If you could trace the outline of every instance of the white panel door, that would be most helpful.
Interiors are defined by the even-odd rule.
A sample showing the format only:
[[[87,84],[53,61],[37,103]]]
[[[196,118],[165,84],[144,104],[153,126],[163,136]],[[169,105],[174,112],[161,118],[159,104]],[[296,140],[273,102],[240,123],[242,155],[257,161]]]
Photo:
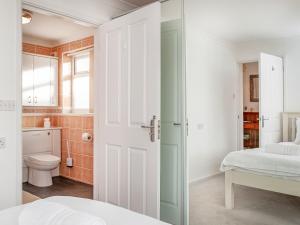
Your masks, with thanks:
[[[32,106],[33,104],[33,91],[34,81],[33,62],[34,62],[33,57],[34,59],[33,55],[25,54],[23,54],[22,57],[22,102],[23,106]]]
[[[34,100],[34,106],[50,106],[51,104],[51,100],[50,96],[51,92],[51,60],[49,57],[45,57],[35,56],[34,59],[34,97],[33,102]]]
[[[183,176],[183,160],[184,154],[182,142],[183,125],[182,112],[182,72],[181,29],[181,20],[174,21],[169,21],[162,24],[161,50],[162,60],[161,69],[162,67],[162,82],[161,86],[162,91],[161,114],[161,195],[160,204],[161,220],[169,223],[175,225],[183,224],[182,210],[183,208],[183,196],[182,192]]]
[[[101,26],[97,32],[95,45],[96,63],[95,91],[96,89],[95,111],[95,198],[104,201],[127,208],[134,211],[154,217],[159,218],[160,186],[160,142],[158,132],[158,123],[160,117],[160,4],[158,2],[113,20]],[[154,121],[154,136],[150,137],[150,129],[145,127],[151,125],[151,120]]]
[[[267,144],[280,142],[282,139],[282,129],[281,114],[283,111],[283,62],[282,58],[275,56],[263,53],[261,53],[260,58],[260,100],[260,145],[261,147]]]

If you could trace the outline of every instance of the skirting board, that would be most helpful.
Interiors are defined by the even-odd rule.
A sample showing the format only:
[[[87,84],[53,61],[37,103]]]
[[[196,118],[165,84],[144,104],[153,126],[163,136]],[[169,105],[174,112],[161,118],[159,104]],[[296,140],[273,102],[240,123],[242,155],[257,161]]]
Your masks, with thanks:
[[[190,186],[191,185],[195,183],[202,182],[203,182],[211,178],[218,176],[222,174],[224,174],[224,172],[217,172],[217,173],[203,177],[197,178],[194,179],[189,181]]]

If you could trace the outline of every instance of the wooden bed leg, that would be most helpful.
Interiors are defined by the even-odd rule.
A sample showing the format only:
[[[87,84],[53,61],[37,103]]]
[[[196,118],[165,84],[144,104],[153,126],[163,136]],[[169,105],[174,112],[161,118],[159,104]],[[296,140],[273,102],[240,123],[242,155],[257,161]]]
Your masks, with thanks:
[[[230,170],[225,172],[225,207],[228,209],[233,209],[234,207],[234,185],[232,181],[232,173]]]

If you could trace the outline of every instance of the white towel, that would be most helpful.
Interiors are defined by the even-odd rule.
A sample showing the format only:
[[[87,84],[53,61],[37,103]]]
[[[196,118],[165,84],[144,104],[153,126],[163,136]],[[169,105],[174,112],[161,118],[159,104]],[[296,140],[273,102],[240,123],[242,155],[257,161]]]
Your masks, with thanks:
[[[101,218],[90,215],[86,213],[82,213],[74,210],[68,207],[58,203],[49,202],[44,200],[39,200],[27,205],[26,205],[20,214],[19,219],[19,225],[105,225],[105,222]]]
[[[275,144],[269,144],[264,147],[264,152],[269,153],[282,155],[299,156],[300,154],[300,145],[291,144],[281,143],[277,143]]]

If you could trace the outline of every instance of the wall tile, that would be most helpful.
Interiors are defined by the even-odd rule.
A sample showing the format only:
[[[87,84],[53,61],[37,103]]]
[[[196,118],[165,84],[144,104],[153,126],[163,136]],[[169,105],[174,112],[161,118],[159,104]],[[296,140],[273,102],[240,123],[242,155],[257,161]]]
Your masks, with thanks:
[[[93,156],[93,143],[87,143],[83,142],[82,144],[81,142],[81,150],[83,155],[92,156]]]
[[[70,168],[67,167],[65,163],[64,165],[63,161],[60,165],[60,175],[65,177],[70,178]]]
[[[83,169],[82,172],[82,180],[84,183],[93,184],[93,170],[85,169]]]
[[[83,181],[83,170],[79,167],[74,166],[70,171],[70,177],[75,180],[82,181]]]
[[[63,126],[62,131],[62,140],[69,140],[70,138],[70,133],[69,128]]]
[[[72,154],[73,159],[74,163],[74,166],[77,167],[82,168],[83,166],[83,158],[84,156],[76,154]]]
[[[71,157],[73,158],[74,166],[68,170],[70,170],[69,178],[79,181],[84,183],[93,184],[93,142],[82,142],[81,137],[83,132],[88,132],[93,135],[93,116],[76,116],[68,115],[66,116],[61,116],[59,120],[57,117],[58,122],[60,119],[63,129],[62,146],[63,152],[67,152],[66,147],[66,141],[68,140],[70,144],[71,152]],[[64,160],[66,157],[66,153],[64,153]],[[65,176],[65,173],[60,175]],[[85,129],[90,128],[92,129]]]
[[[49,55],[50,57],[51,53],[51,48],[40,46],[36,46],[36,54],[47,55]]]
[[[82,48],[81,41],[82,40],[80,40],[76,41],[70,42],[70,49],[71,51],[74,50]]]
[[[94,37],[89,37],[82,39],[82,47],[86,47],[94,45]]]
[[[80,142],[77,142],[77,140],[75,141],[70,141],[71,143],[71,148],[72,154],[76,154],[78,155],[82,154],[81,147],[81,146]]]

